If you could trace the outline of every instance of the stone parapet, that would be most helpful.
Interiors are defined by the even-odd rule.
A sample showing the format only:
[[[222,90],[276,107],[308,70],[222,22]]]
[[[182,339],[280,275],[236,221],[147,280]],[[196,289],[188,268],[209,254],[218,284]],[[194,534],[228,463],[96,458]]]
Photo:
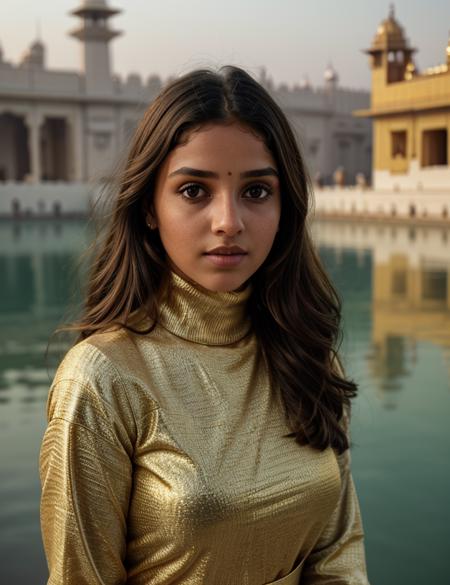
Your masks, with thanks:
[[[446,190],[431,190],[377,191],[372,189],[348,188],[328,188],[316,189],[314,195],[315,206],[311,211],[316,217],[342,217],[358,219],[365,218],[388,220],[411,220],[436,221],[450,223],[450,187]]]

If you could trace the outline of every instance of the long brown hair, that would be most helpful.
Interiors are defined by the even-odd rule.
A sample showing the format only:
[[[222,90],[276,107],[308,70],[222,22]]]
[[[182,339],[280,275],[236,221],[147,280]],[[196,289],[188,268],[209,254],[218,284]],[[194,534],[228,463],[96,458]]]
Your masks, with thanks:
[[[135,132],[122,170],[116,178],[116,192],[110,195],[112,206],[104,237],[97,246],[96,256],[92,263],[82,319],[70,328],[79,332],[79,341],[113,326],[124,327],[138,334],[148,334],[149,330],[136,330],[131,326],[130,315],[139,310],[149,317],[154,327],[158,320],[159,295],[168,271],[164,250],[157,230],[148,230],[145,211],[151,207],[156,173],[169,152],[179,144],[186,132],[211,122],[226,123],[235,120],[248,126],[262,137],[277,163],[280,178],[281,218],[278,233],[269,256],[253,277],[252,297],[249,308],[253,326],[267,363],[272,381],[280,391],[285,412],[297,442],[322,450],[330,446],[340,453],[349,447],[342,421],[345,409],[356,394],[356,385],[345,378],[340,368],[337,352],[339,342],[341,309],[340,301],[315,252],[308,229],[307,217],[311,204],[311,186],[295,136],[283,112],[266,90],[241,68],[226,65],[217,72],[204,69],[187,74],[168,84],[149,106]]]

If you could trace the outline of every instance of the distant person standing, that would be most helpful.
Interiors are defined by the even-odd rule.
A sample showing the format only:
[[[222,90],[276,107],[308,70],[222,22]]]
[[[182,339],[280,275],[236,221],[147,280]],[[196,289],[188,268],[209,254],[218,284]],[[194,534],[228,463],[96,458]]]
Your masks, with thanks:
[[[340,318],[340,302],[315,252],[306,226],[310,188],[301,154],[285,116],[266,91],[242,69],[227,66],[218,73],[200,69],[171,82],[151,104],[135,134],[116,192],[104,239],[98,244],[81,321],[72,328],[79,332],[78,342],[66,355],[55,376],[48,399],[48,425],[41,448],[40,469],[42,486],[41,525],[52,585],[162,585],[367,584],[360,512],[350,470],[348,426],[350,401],[357,387],[342,371],[337,353]]]

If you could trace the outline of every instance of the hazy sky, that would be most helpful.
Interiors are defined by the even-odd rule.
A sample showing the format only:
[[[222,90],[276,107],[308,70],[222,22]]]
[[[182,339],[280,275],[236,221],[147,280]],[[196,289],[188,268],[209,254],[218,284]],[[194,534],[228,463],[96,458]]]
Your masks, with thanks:
[[[125,34],[112,42],[113,71],[123,76],[136,71],[146,77],[154,72],[165,78],[187,71],[195,67],[233,63],[247,68],[255,74],[262,65],[276,83],[298,84],[306,74],[313,85],[322,84],[324,70],[330,60],[338,72],[341,86],[370,88],[370,75],[367,58],[361,50],[369,47],[378,25],[388,14],[390,2],[369,0],[310,0],[108,0],[109,5],[124,11],[111,19],[113,26]],[[79,41],[68,36],[67,32],[76,27],[78,19],[68,13],[81,4],[81,0],[0,0],[0,41],[6,60],[16,62],[37,34],[38,22],[42,39],[47,47],[47,63],[50,68],[78,70],[80,61]],[[444,62],[450,26],[450,0],[396,0],[395,13],[413,46],[420,50],[415,58],[420,69]]]

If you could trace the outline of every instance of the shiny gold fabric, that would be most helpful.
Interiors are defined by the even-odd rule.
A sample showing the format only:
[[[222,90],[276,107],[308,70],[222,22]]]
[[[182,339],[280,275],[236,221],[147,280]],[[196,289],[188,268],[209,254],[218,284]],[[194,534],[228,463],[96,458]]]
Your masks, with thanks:
[[[235,293],[207,293],[172,275],[173,291],[161,307],[161,322],[152,333],[141,336],[120,331],[97,334],[74,347],[63,360],[51,388],[48,401],[48,426],[41,446],[40,469],[42,487],[41,525],[52,585],[200,585],[230,585],[367,584],[359,509],[349,468],[349,453],[337,458],[331,448],[321,452],[282,436],[289,432],[280,403],[269,384],[267,372],[245,312],[250,289]]]

